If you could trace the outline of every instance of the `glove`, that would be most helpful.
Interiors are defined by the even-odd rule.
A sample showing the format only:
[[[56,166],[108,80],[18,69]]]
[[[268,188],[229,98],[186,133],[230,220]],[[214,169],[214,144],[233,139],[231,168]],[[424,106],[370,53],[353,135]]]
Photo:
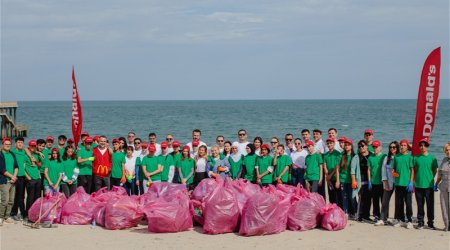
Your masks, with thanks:
[[[226,171],[226,168],[221,166],[220,166],[217,168],[218,172],[222,172]]]
[[[153,184],[154,183],[150,181],[146,183],[147,188],[148,187],[151,187]]]
[[[89,157],[88,160],[90,161],[94,161],[95,159],[95,157]]]
[[[358,185],[357,181],[352,181],[351,186],[352,184],[352,189],[356,189],[358,186]]]
[[[393,170],[392,169],[392,173],[393,177],[397,178],[398,176],[399,178],[399,174]]]
[[[126,183],[126,179],[125,175],[122,175],[122,177],[120,181],[122,183]]]
[[[439,189],[438,186],[438,184],[434,184],[434,187],[433,188],[436,193]]]
[[[214,178],[217,178],[218,176],[218,174],[216,173],[214,173],[210,175]]]
[[[131,175],[127,175],[126,178],[129,183],[131,183],[133,180],[133,176]]]
[[[407,191],[411,193],[412,191],[413,193],[413,183],[411,182],[410,181],[407,187]]]
[[[372,185],[371,181],[368,181],[368,189],[371,190],[372,190]]]

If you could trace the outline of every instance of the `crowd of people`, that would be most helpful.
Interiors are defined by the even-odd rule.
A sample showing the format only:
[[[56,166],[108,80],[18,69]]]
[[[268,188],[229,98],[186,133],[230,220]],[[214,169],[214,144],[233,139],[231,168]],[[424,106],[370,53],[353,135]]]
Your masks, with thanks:
[[[434,230],[434,192],[440,191],[441,207],[446,232],[450,230],[449,203],[450,181],[450,142],[443,146],[445,157],[439,166],[436,157],[428,153],[429,142],[426,138],[419,142],[420,154],[416,156],[410,155],[411,146],[408,140],[393,141],[388,144],[387,153],[383,153],[382,143],[375,139],[372,129],[364,130],[364,139],[355,142],[343,136],[339,137],[336,128],[330,128],[326,139],[322,139],[322,130],[315,129],[311,132],[307,129],[301,130],[301,137],[295,138],[293,134],[286,134],[283,143],[276,137],[270,138],[270,143],[264,143],[262,138],[257,136],[250,143],[246,130],[238,130],[238,139],[232,142],[221,135],[217,136],[215,144],[209,147],[201,139],[201,132],[198,128],[192,131],[192,140],[183,145],[170,134],[159,144],[155,133],[150,133],[146,142],[131,132],[126,137],[112,139],[112,148],[106,136],[91,136],[86,132],[81,132],[80,145],[76,146],[74,140],[63,135],[58,136],[56,144],[53,136],[42,139],[29,139],[26,147],[24,138],[3,138],[0,156],[0,225],[26,219],[28,209],[44,192],[47,196],[62,191],[69,198],[81,185],[88,194],[104,187],[123,186],[130,195],[141,195],[155,182],[169,182],[185,184],[192,191],[204,178],[242,178],[262,186],[282,184],[302,185],[310,192],[317,192],[330,202],[338,204],[350,219],[373,223],[377,226],[390,224],[396,227],[403,226],[409,229],[414,228],[412,202],[413,192],[417,205],[417,230],[425,227],[425,204],[427,213],[427,227]],[[395,210],[394,219],[388,222],[390,199],[395,192]]]

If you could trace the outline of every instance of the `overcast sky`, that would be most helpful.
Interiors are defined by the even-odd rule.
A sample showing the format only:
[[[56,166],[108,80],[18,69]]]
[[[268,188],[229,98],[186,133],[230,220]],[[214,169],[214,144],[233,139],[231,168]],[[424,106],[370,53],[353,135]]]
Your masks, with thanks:
[[[141,0],[137,1],[109,0],[40,0],[1,0],[1,72],[0,101],[17,100],[71,100],[71,69],[74,64],[82,100],[159,100],[182,99],[318,99],[417,98],[417,91],[424,60],[434,48],[442,46],[441,98],[449,98],[449,0],[443,0],[327,0],[277,0],[198,1],[178,0]]]

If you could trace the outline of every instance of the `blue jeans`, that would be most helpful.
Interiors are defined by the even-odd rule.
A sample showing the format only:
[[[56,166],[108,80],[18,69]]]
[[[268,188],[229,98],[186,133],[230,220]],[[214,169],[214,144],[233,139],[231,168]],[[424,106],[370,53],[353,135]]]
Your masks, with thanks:
[[[299,169],[293,169],[292,172],[291,178],[291,182],[293,186],[297,186],[299,183],[303,186],[305,186],[305,178],[304,180],[305,169],[297,168]]]
[[[352,198],[352,191],[351,183],[342,183],[341,185],[342,205],[343,206],[342,208],[346,214],[355,215],[357,206],[356,197],[354,198]]]

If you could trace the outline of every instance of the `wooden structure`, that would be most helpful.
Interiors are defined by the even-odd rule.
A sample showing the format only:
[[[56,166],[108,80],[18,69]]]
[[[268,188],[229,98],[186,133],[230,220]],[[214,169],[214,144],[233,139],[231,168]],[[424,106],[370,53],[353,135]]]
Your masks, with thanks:
[[[0,138],[13,137],[27,137],[27,126],[20,124],[16,124],[16,112],[18,107],[17,102],[5,102],[0,104],[0,116],[1,120],[0,131]]]

